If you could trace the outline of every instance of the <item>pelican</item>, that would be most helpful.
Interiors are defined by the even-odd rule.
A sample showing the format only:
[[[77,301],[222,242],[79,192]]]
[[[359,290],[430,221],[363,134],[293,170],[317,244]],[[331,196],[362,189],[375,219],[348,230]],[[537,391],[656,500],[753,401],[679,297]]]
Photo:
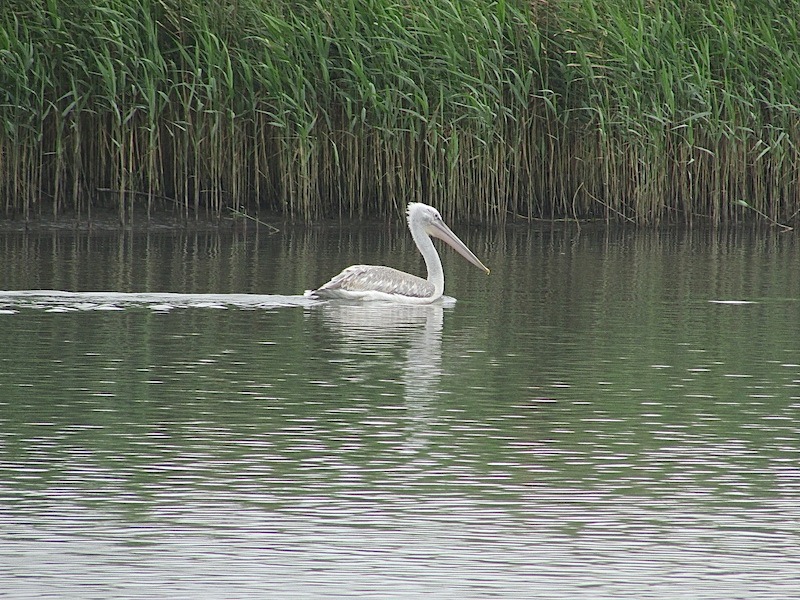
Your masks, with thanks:
[[[491,272],[452,231],[444,222],[439,212],[431,206],[420,203],[409,203],[407,210],[407,221],[412,236],[425,261],[428,274],[427,280],[387,266],[355,265],[348,267],[318,289],[305,291],[305,295],[312,298],[399,302],[413,304],[429,304],[442,297],[444,290],[444,275],[441,261],[430,237],[436,237],[446,242],[471,263],[487,273]]]

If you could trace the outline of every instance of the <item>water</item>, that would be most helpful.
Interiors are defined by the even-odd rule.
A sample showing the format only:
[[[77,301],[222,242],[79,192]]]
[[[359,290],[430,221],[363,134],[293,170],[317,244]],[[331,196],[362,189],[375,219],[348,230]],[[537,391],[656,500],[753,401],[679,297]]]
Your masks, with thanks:
[[[269,236],[235,233],[3,233],[1,239],[0,290],[0,321],[0,597],[27,598],[435,597],[652,598],[787,598],[800,596],[800,258],[794,234],[625,231],[511,228],[501,231],[456,230],[493,271],[489,278],[449,251],[444,256],[448,293],[459,300],[442,306],[402,307],[314,303],[298,295],[353,262],[376,262],[418,272],[420,263],[403,229],[318,228]]]

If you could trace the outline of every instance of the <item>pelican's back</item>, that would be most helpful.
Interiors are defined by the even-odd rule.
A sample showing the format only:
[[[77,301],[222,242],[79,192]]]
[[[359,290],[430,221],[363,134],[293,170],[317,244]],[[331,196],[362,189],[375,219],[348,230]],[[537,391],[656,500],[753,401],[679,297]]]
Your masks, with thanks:
[[[323,298],[352,298],[354,293],[362,292],[367,293],[374,292],[414,298],[431,298],[435,292],[434,285],[421,278],[390,267],[366,265],[355,265],[347,268],[318,289],[311,292],[312,296]]]

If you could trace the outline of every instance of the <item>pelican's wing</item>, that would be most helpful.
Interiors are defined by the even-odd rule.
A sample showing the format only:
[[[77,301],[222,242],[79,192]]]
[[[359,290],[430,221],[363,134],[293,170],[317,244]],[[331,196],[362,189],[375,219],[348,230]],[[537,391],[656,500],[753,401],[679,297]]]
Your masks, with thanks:
[[[369,292],[373,291],[404,296],[424,298],[431,297],[434,293],[434,286],[425,279],[385,266],[355,265],[347,268],[318,289],[311,293],[318,297],[339,297],[338,291],[351,292]]]

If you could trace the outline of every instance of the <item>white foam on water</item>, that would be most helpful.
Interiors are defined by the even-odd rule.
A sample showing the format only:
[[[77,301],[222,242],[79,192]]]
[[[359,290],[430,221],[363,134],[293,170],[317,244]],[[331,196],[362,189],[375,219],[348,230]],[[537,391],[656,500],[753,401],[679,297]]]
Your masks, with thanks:
[[[317,305],[320,301],[298,296],[246,294],[205,294],[159,293],[85,292],[74,292],[55,290],[20,290],[16,291],[0,291],[0,314],[13,314],[22,309],[38,309],[47,312],[98,311],[120,311],[136,307],[147,307],[154,311],[166,312],[177,309],[189,308],[216,309],[238,308],[243,309],[270,309],[296,306],[305,307]]]

